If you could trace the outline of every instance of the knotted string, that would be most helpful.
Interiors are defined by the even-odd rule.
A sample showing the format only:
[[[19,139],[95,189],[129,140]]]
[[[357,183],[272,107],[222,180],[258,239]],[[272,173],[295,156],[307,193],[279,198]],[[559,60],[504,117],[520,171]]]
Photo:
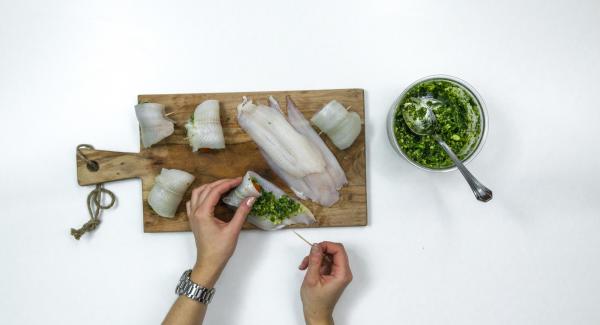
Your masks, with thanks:
[[[71,228],[71,235],[73,235],[75,239],[79,240],[84,233],[94,231],[101,222],[99,218],[102,210],[111,208],[116,203],[116,197],[113,192],[104,188],[103,182],[95,185],[95,189],[90,192],[87,198],[87,206],[90,217],[90,220],[84,224],[81,228],[77,229]],[[86,161],[86,165],[89,170],[94,172],[99,170],[99,166],[97,162],[89,159],[79,150],[83,148],[88,149],[95,149],[90,145],[83,144],[78,146],[77,147],[77,154],[82,160]],[[108,204],[103,204],[102,194],[105,194],[109,196],[110,200]]]
[[[89,159],[85,156],[81,150],[81,149],[85,149],[94,150],[94,146],[87,144],[79,144],[76,149],[77,155],[80,159],[84,160],[89,171],[95,172],[99,170],[99,166],[97,162]]]

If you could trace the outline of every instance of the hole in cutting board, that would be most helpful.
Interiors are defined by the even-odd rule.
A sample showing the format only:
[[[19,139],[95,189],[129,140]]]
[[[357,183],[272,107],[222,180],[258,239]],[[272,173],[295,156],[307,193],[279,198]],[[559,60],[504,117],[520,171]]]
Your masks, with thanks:
[[[89,161],[86,165],[88,170],[92,171],[93,172],[97,172],[99,169],[99,164],[95,161]]]

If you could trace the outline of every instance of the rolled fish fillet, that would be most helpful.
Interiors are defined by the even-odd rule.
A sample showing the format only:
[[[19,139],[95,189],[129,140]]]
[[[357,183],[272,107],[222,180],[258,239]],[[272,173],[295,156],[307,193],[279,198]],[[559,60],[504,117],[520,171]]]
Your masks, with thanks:
[[[275,108],[260,104],[256,105],[244,97],[243,102],[238,105],[238,123],[250,136],[263,151],[267,153],[282,170],[295,177],[300,178],[310,174],[323,172],[325,167],[325,162],[319,150],[304,136],[294,129],[281,113],[280,111]]]
[[[142,146],[145,148],[149,148],[154,144],[171,135],[174,131],[174,122],[164,116],[164,105],[156,103],[143,103],[141,104],[135,105],[136,116],[140,126]]]
[[[321,131],[325,132],[337,148],[343,150],[351,146],[360,133],[362,128],[360,116],[355,112],[348,112],[343,105],[335,100],[333,100],[328,103],[318,112],[311,118],[311,122],[318,127]]]
[[[347,181],[345,174],[334,155],[297,108],[289,96],[287,98],[288,122],[301,134],[305,136],[320,152],[326,163],[325,171],[309,174],[303,177],[295,177],[279,167],[272,157],[263,150],[261,152],[266,161],[271,168],[279,177],[283,179],[296,195],[302,199],[309,199],[323,206],[328,207],[336,203],[339,199],[339,190]],[[271,96],[269,100],[271,107],[275,108],[279,108],[279,103]]]
[[[279,188],[253,171],[248,171],[244,176],[241,184],[229,193],[223,198],[223,202],[232,207],[238,207],[247,197],[255,197],[257,198],[248,216],[248,221],[259,228],[265,230],[277,230],[293,224],[311,224],[316,222],[314,216],[309,209],[299,202],[290,197],[283,191]]]
[[[193,115],[185,126],[190,145],[194,153],[201,148],[214,149],[221,149],[225,148],[225,141],[220,119],[219,105],[219,101],[215,100],[206,100],[197,106]]]
[[[155,183],[148,196],[148,203],[155,212],[162,217],[173,218],[182,199],[187,189],[193,182],[195,178],[194,176],[187,172],[175,169],[167,169],[163,168],[160,173],[155,179]]]
[[[351,146],[354,142],[360,133],[362,128],[360,116],[355,112],[348,112],[342,121],[331,131],[327,133],[327,134],[335,145],[341,150],[343,150]]]

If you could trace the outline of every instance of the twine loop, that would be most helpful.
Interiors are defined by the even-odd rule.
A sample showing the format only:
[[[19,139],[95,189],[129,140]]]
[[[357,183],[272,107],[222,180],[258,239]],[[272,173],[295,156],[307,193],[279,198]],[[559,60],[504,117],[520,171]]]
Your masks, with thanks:
[[[92,160],[91,160],[85,156],[81,150],[81,149],[85,149],[94,150],[94,146],[87,144],[79,144],[76,149],[77,155],[78,157],[86,162],[86,167],[87,165],[88,170],[95,172],[99,170],[99,165],[96,161]]]
[[[99,218],[102,210],[112,208],[116,202],[116,197],[114,193],[104,187],[103,183],[95,184],[95,189],[90,192],[87,198],[87,206],[90,219],[83,226],[78,229],[71,228],[71,235],[73,235],[75,239],[79,240],[84,233],[93,231],[99,226],[101,222]],[[81,149],[87,149],[94,150],[93,146],[85,144],[77,145],[77,156],[86,162],[86,165],[89,170],[95,172],[99,170],[99,164],[95,161],[88,159],[81,151]],[[103,194],[108,195],[110,200],[107,204],[103,204]]]

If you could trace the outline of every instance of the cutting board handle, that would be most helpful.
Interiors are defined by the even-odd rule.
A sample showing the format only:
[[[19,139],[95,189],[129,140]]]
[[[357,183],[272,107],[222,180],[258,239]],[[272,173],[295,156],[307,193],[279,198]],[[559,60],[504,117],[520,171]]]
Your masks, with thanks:
[[[133,178],[143,176],[147,168],[151,167],[151,161],[143,157],[138,153],[131,153],[107,151],[95,150],[94,149],[82,148],[80,152],[85,157],[80,157],[80,155],[76,155],[77,163],[77,177],[79,185],[91,185],[106,182]],[[91,163],[85,160],[86,157]]]

